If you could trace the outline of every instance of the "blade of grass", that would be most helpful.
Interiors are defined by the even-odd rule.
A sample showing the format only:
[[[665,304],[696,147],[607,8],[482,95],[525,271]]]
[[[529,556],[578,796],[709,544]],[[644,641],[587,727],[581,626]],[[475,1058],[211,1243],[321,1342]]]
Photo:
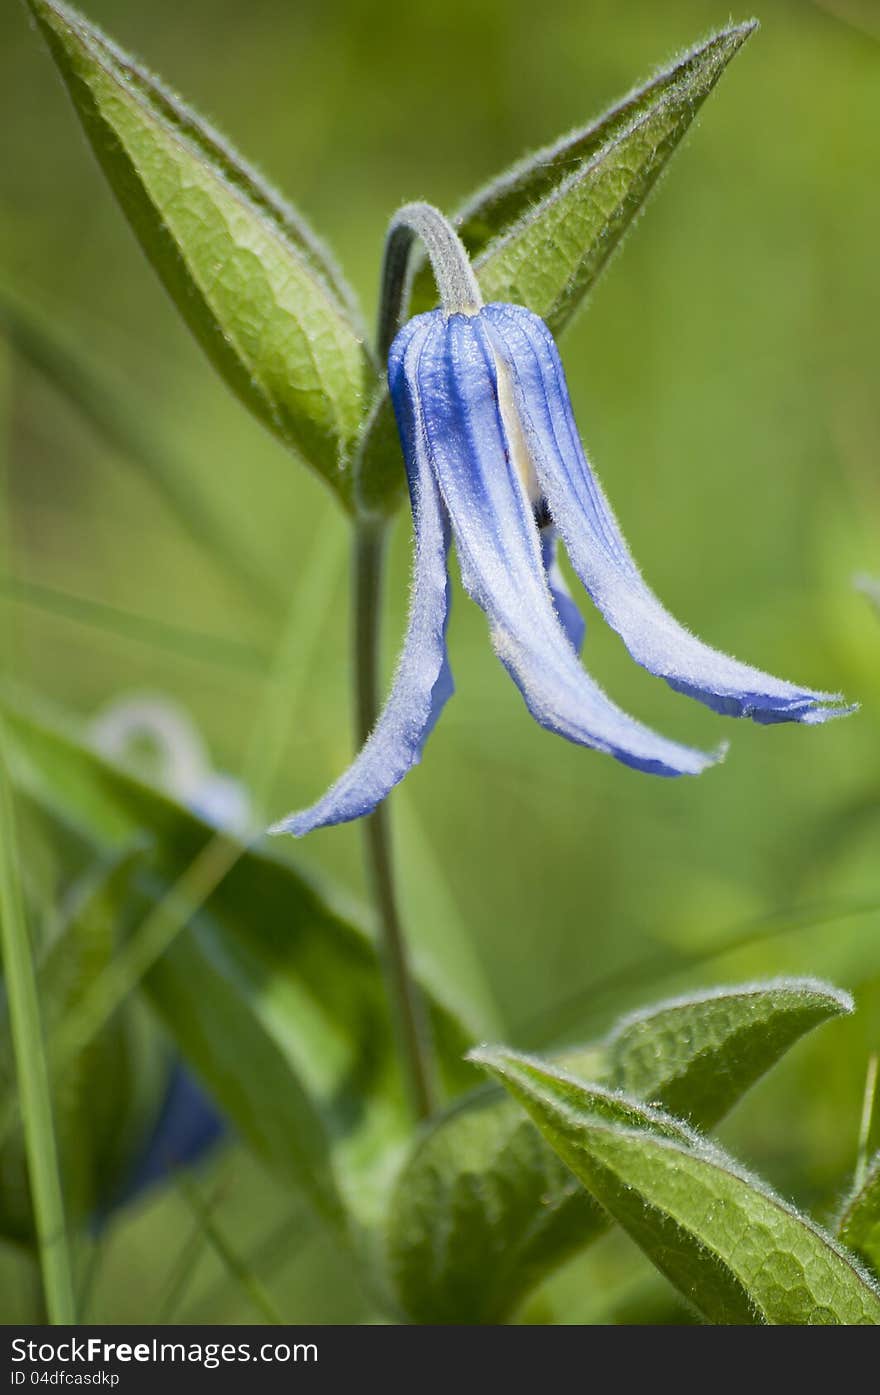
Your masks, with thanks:
[[[206,1236],[203,1223],[198,1219],[194,1224],[181,1249],[176,1256],[154,1319],[155,1325],[166,1325],[172,1322],[188,1287],[191,1283],[204,1249]],[[219,1185],[203,1204],[211,1214],[221,1198],[222,1192]]]
[[[76,1295],[76,1304],[78,1320],[81,1324],[87,1321],[88,1310],[91,1303],[105,1254],[103,1238],[93,1238],[84,1261],[78,1281]]]
[[[272,1273],[290,1259],[293,1242],[308,1242],[316,1232],[314,1211],[299,1209],[278,1225],[273,1225],[268,1233],[253,1248],[246,1260],[249,1270],[266,1276]],[[218,1305],[227,1297],[230,1286],[229,1275],[225,1275],[204,1294],[200,1296],[185,1318],[188,1324],[197,1325],[206,1320],[208,1315],[217,1313]]]
[[[6,574],[0,574],[0,598],[116,635],[154,650],[163,650],[188,659],[252,673],[264,670],[266,659],[259,649],[236,640],[179,627],[160,619],[139,614]]]
[[[177,1186],[180,1194],[188,1206],[203,1234],[205,1241],[214,1251],[225,1268],[259,1314],[271,1325],[285,1325],[262,1283],[236,1252],[213,1217],[212,1208],[205,1200],[196,1184],[182,1171],[175,1174]]]
[[[865,3],[846,3],[846,0],[812,0],[816,7],[838,22],[854,32],[875,42],[880,41],[880,22],[873,7],[873,0],[869,0]]]
[[[50,1090],[33,959],[16,865],[18,852],[12,789],[8,772],[5,723],[0,718],[0,932],[6,992],[32,1200],[47,1315],[51,1324],[69,1324],[75,1321],[74,1296]]]
[[[18,846],[13,792],[8,770],[6,724],[0,718],[0,939],[8,1010],[46,1312],[50,1324],[69,1324],[75,1321],[74,1290],[54,1123],[49,1073],[44,1045],[35,971],[19,875]],[[8,357],[0,355],[0,495],[5,510],[0,528],[0,565],[8,554],[9,489],[6,450],[8,439]],[[9,662],[10,634],[4,633],[3,652]]]

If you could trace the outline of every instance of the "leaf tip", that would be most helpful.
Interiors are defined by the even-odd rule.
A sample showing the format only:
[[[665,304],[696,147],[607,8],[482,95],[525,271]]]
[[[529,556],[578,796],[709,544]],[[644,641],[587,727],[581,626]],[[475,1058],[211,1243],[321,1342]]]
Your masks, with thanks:
[[[53,21],[64,20],[71,22],[74,17],[69,11],[50,0],[24,0],[25,5],[37,22],[43,25],[52,26]]]
[[[829,1017],[851,1015],[855,1009],[855,1002],[851,994],[819,978],[807,976],[778,976],[770,979],[751,981],[740,984],[723,985],[673,996],[628,1013],[615,1024],[608,1040],[612,1043],[626,1036],[635,1028],[671,1011],[698,1006],[727,999],[760,998],[768,1001],[778,995],[784,995],[795,1000],[797,1007],[803,1007],[812,1004],[824,1007]]]
[[[488,1070],[493,1070],[502,1065],[505,1055],[504,1049],[487,1043],[480,1043],[469,1049],[464,1058],[466,1061]]]
[[[733,45],[735,52],[761,27],[758,17],[752,17],[746,20],[732,23],[719,31],[715,37],[719,40],[729,40]]]
[[[470,1049],[466,1055],[465,1060],[479,1067],[503,1083],[515,1093],[519,1090],[535,1087],[536,1079],[548,1070],[546,1062],[508,1047],[486,1043],[482,1043]]]
[[[773,991],[786,992],[804,1000],[821,1000],[831,1016],[849,1016],[855,1011],[855,1000],[849,992],[818,978],[809,976],[793,977],[784,976],[767,981],[765,987]],[[746,985],[746,990],[759,989],[760,985]]]

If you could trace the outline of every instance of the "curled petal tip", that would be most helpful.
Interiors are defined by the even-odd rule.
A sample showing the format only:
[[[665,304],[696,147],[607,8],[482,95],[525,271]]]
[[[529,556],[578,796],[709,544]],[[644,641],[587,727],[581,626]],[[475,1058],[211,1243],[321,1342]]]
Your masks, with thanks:
[[[632,765],[638,770],[670,778],[675,778],[683,775],[698,776],[715,766],[724,762],[729,750],[730,742],[724,741],[710,751],[682,746],[676,747],[682,754],[676,764],[630,762],[623,758],[623,763]]]
[[[797,720],[807,725],[817,725],[853,714],[859,710],[861,705],[857,702],[849,704],[843,703],[842,694],[823,696],[823,700],[827,705],[813,707],[805,711]]]
[[[724,691],[719,688],[711,693],[702,685],[685,678],[661,672],[660,674],[674,691],[699,700],[721,715],[749,719],[761,725],[772,725],[790,722],[817,724],[835,717],[847,715],[856,708],[845,704],[841,695],[798,688],[779,679],[774,692],[767,683],[767,691],[754,690]],[[755,677],[766,677],[753,669]]]
[[[858,710],[858,704],[846,704],[842,695],[807,691],[797,699],[777,706],[748,710],[743,714],[762,725],[772,725],[788,722],[793,722],[804,725],[819,725],[831,720],[847,716]]]

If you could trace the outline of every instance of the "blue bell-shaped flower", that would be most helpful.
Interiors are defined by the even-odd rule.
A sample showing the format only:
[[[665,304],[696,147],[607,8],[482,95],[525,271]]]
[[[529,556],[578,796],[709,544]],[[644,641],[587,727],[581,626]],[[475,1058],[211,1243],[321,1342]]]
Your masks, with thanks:
[[[620,710],[589,676],[578,659],[585,625],[555,563],[560,539],[585,590],[637,662],[677,690],[720,712],[766,724],[790,721],[815,724],[849,711],[838,698],[772,677],[704,645],[669,614],[642,578],[578,437],[562,365],[551,333],[541,319],[521,305],[476,303],[464,313],[439,309],[413,318],[396,336],[389,352],[388,379],[403,447],[415,528],[415,566],[409,624],[392,690],[373,732],[352,765],[319,802],[276,826],[297,835],[368,814],[419,759],[427,737],[453,688],[445,644],[450,599],[446,555],[453,539],[464,586],[487,616],[494,647],[539,725],[574,742],[601,751],[642,772],[667,776],[699,773],[724,753],[707,754],[664,738]]]

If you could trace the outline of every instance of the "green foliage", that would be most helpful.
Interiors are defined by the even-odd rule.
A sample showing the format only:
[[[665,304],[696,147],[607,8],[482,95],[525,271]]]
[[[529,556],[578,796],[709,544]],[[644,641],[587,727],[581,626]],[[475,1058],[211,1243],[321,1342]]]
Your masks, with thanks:
[[[707,1320],[720,1324],[880,1325],[880,1292],[844,1249],[721,1151],[672,1117],[621,1095],[580,1082],[563,1071],[503,1049],[482,1048],[472,1056],[498,1078],[527,1111],[548,1142],[592,1194]]]
[[[463,241],[472,255],[485,299],[521,303],[540,314],[555,333],[561,330],[589,292],[607,262],[642,209],[657,180],[725,68],[757,26],[752,22],[728,27],[703,42],[599,119],[526,158],[474,197],[456,218]]]
[[[136,1134],[153,1108],[155,1033],[144,1034],[134,989],[141,987],[238,1131],[284,1186],[304,1194],[339,1233],[352,1213],[374,1224],[390,1192],[388,1258],[401,1301],[421,1321],[505,1321],[538,1283],[617,1220],[703,1316],[718,1322],[878,1322],[877,1293],[840,1246],[692,1130],[711,1127],[811,1027],[850,1009],[849,999],[812,980],[780,980],[680,999],[625,1019],[601,1043],[547,1064],[496,1050],[481,1059],[517,1100],[493,1085],[469,1092],[412,1143],[375,955],[357,917],[316,887],[277,848],[241,847],[97,757],[50,722],[9,713],[17,785],[72,867],[89,867],[37,957],[67,1211],[82,1222],[123,1168]],[[397,431],[351,295],[318,239],[203,121],[67,5],[30,0],[87,136],[129,221],[168,292],[225,380],[275,436],[304,457],[347,505],[391,514],[404,495]],[[754,771],[709,818],[691,793],[681,843],[694,865],[672,892],[668,876],[628,895],[633,848],[650,828],[656,865],[674,863],[677,806],[597,774],[588,808],[559,756],[541,745],[539,791],[523,747],[504,773],[510,817],[499,816],[497,791],[486,782],[493,835],[456,852],[454,899],[490,902],[493,869],[508,900],[478,950],[503,969],[499,998],[508,1021],[533,1010],[533,949],[541,940],[545,885],[559,890],[559,926],[581,906],[564,902],[570,855],[590,840],[592,922],[615,937],[624,925],[647,924],[662,949],[643,958],[644,943],[634,933],[622,974],[599,934],[587,948],[543,955],[536,1001],[558,1039],[562,1008],[545,1006],[574,988],[571,1011],[583,1019],[582,986],[601,998],[603,974],[631,999],[660,969],[691,969],[713,951],[737,953],[735,973],[777,972],[818,958],[833,937],[820,934],[821,912],[796,908],[779,920],[776,944],[711,936],[727,920],[801,891],[779,830],[792,823],[796,797],[763,766],[767,805],[756,816]],[[761,234],[727,258],[744,257],[748,295],[726,300],[725,342],[751,364],[755,307],[766,297],[787,378],[756,371],[736,499],[762,487],[788,449],[804,461],[798,496],[824,527],[811,533],[815,564],[851,574],[854,533],[829,511],[827,532],[840,527],[840,552],[826,559],[827,428],[851,478],[857,479],[871,420],[859,401],[859,372],[839,381],[833,347],[863,301],[866,263],[856,221],[834,216],[847,193],[830,106],[854,114],[846,124],[848,179],[867,169],[876,89],[870,65],[838,69],[831,44],[817,58],[790,17],[778,29],[765,74],[779,110],[793,111],[797,148],[769,156],[756,176],[743,105],[725,159],[692,176],[689,211],[704,220],[713,176],[748,210],[742,229],[778,220],[783,243]],[[520,299],[559,330],[569,321],[642,208],[709,91],[754,25],[730,25],[660,73],[597,121],[529,157],[463,205],[459,227],[488,297]],[[86,620],[147,644],[152,684],[160,653],[216,666],[235,688],[228,710],[229,747],[238,747],[242,692],[261,667],[266,635],[216,640],[108,605],[120,580],[77,508],[84,482],[60,459],[70,536],[45,531],[42,510],[25,517],[3,599],[38,608],[40,680],[84,705],[130,681],[124,666],[71,676],[69,622]],[[723,285],[725,212],[681,239],[661,218],[653,274],[637,263],[630,287],[602,319],[592,366],[612,420],[630,409],[633,388],[616,364],[629,365],[633,337],[645,381],[646,425],[631,458],[688,422],[708,450],[696,449],[696,474],[705,489],[707,450],[723,453],[725,389],[668,371],[669,324],[681,313],[696,344],[715,342],[718,309],[688,294],[693,284]],[[114,399],[87,356],[19,311],[4,315],[16,349],[88,418],[111,450],[143,468],[192,535],[249,584],[264,585],[259,567],[217,526],[212,500],[169,464],[152,424]],[[858,622],[828,597],[818,609],[802,584],[803,543],[780,542],[768,575],[757,576],[785,620],[792,670],[806,657],[821,676],[819,616],[828,615],[826,649],[852,667],[855,692],[868,674]],[[809,1108],[792,1103],[798,1131],[774,1137],[779,1170],[800,1168],[805,1191],[839,1194],[847,1093],[805,1071]],[[320,103],[320,81],[298,93],[273,159],[313,113],[333,136],[313,161],[328,169],[341,131],[362,121],[371,85],[388,101],[391,80],[420,59],[408,33],[364,42],[370,76]],[[0,1163],[5,1233],[28,1241],[32,1235],[6,1021],[0,1027]],[[878,1156],[858,1171],[836,1238],[874,1272],[880,1270]],[[370,163],[368,213],[342,183],[353,248],[375,236],[375,207],[423,187],[423,145],[414,168],[396,148],[383,189],[381,162]],[[267,1318],[273,1315],[254,1266],[196,1189],[185,1190],[203,1240]],[[468,1035],[437,1000],[430,1008],[447,1095],[473,1085],[474,1070],[460,1061]],[[675,1321],[679,1311],[659,1276],[608,1305],[614,1321]],[[287,557],[297,555],[309,526],[285,475],[284,507],[250,489],[232,504],[278,518]],[[28,210],[24,236],[32,265],[78,255],[61,205],[54,242]],[[152,570],[149,610],[198,608],[197,588],[168,561],[167,596]],[[38,432],[23,410],[19,500],[31,478],[41,509],[56,480],[39,480]],[[297,1249],[261,1171],[241,1210],[263,1203],[276,1248]],[[137,586],[136,544],[152,569],[166,538],[136,527],[124,536],[124,580]],[[803,330],[818,248],[834,291]],[[605,80],[589,59],[602,22],[595,16],[572,69],[581,84]],[[816,204],[802,237],[790,226],[791,188],[810,188]],[[650,530],[658,508],[650,472],[631,500]],[[850,982],[869,973],[855,932],[840,952]],[[852,735],[828,733],[829,766],[843,780]],[[781,943],[782,923],[813,927],[815,953]],[[206,459],[222,456],[226,419],[204,425]],[[800,412],[776,410],[804,381],[822,383]],[[415,268],[413,310],[435,301],[425,266]],[[538,826],[542,864],[536,876],[535,836],[516,876],[522,826]],[[68,596],[56,559],[102,601]],[[123,1227],[124,1272],[140,1274],[140,1256]],[[751,837],[772,869],[746,875]],[[320,1267],[309,1252],[301,1302],[308,1303]],[[86,276],[96,242],[92,227],[78,254]],[[766,489],[765,527],[772,540],[779,516]],[[436,817],[438,871],[451,861]],[[802,631],[786,595],[804,594]],[[853,825],[836,820],[841,857]],[[831,1064],[844,1084],[849,1067],[842,1051]],[[164,1263],[171,1231],[152,1240]],[[676,244],[704,264],[675,262]],[[860,792],[858,808],[876,805],[876,790]],[[502,49],[497,73],[509,71],[513,50]],[[713,823],[712,857],[698,828]],[[815,171],[828,170],[826,207]]]
[[[124,846],[139,829],[150,828],[152,842],[132,890],[142,917],[108,981],[93,986],[89,1004],[80,1013],[80,1033],[103,1023],[109,1007],[144,975],[144,988],[189,1060],[240,1133],[281,1178],[304,1189],[322,1213],[341,1226],[345,1219],[341,1189],[362,1217],[373,1215],[387,1169],[408,1131],[408,1116],[399,1081],[380,971],[372,944],[353,918],[337,910],[276,849],[245,848],[218,836],[193,814],[109,764],[55,726],[8,711],[17,786],[57,825],[75,825],[86,841],[105,848]],[[469,1039],[448,1011],[434,1003],[432,1021],[445,1083],[450,1092],[473,1080],[461,1057]]]
[[[209,126],[71,7],[48,0],[29,0],[93,149],[127,219],[177,307],[226,382],[263,423],[318,471],[346,501],[349,496],[348,456],[360,423],[363,401],[376,381],[346,287],[323,248],[306,226]]]
[[[496,1322],[506,1318],[541,1278],[605,1231],[608,1219],[588,1194],[575,1185],[570,1171],[515,1106],[496,1091],[482,1090],[461,1101],[420,1140],[399,1178],[391,1201],[388,1254],[400,1301],[416,1322]],[[702,1125],[714,1124],[803,1033],[851,1007],[847,997],[820,983],[794,980],[713,992],[658,1006],[622,1022],[600,1046],[564,1055],[559,1062],[571,1073],[672,1107]]]
[[[544,1275],[607,1228],[604,1216],[517,1108],[495,1090],[482,1089],[465,1098],[432,1125],[416,1145],[396,1183],[391,1199],[388,1223],[388,1255],[391,1274],[400,1304],[416,1322],[487,1323],[503,1321]],[[601,1077],[604,1054],[598,1049],[585,1051],[572,1058],[572,1065]]]
[[[126,216],[184,318],[230,386],[260,419],[327,479],[347,504],[352,502],[351,457],[354,451],[355,503],[368,512],[393,513],[405,495],[400,447],[387,393],[376,381],[350,294],[326,253],[309,229],[201,119],[72,9],[53,0],[30,0],[93,148]],[[726,66],[755,26],[749,23],[722,30],[626,98],[603,117],[523,161],[474,197],[459,218],[486,299],[521,302],[542,315],[554,331],[563,327],[592,285],[643,205],[661,172]],[[415,288],[414,309],[433,302],[422,274]],[[380,387],[373,408],[364,422],[364,404]]]
[[[709,1128],[722,1118],[747,1089],[805,1033],[835,1016],[853,1011],[852,998],[818,981],[789,979],[717,990],[704,996],[684,998],[650,1008],[626,1018],[614,1031],[607,1045],[613,1087],[647,1101],[661,1103],[666,1109],[702,1128]]]
[[[520,303],[542,316],[555,333],[563,328],[582,302],[641,210],[664,168],[731,59],[757,26],[749,22],[724,29],[675,62],[596,121],[526,158],[474,196],[454,220],[471,255],[485,300]],[[402,500],[405,484],[390,399],[383,393],[366,423],[355,463],[358,498],[367,510],[390,511]],[[428,309],[437,302],[428,268],[419,269],[413,287],[413,312]]]

